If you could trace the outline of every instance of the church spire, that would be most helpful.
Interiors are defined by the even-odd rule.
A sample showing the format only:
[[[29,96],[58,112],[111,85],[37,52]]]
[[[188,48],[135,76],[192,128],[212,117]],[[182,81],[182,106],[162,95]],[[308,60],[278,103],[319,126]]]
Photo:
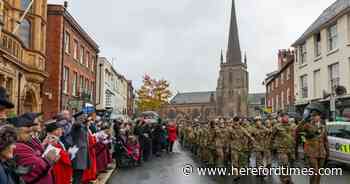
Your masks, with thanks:
[[[244,64],[247,65],[247,53],[245,51],[244,56]]]
[[[241,64],[242,62],[240,45],[239,40],[238,30],[236,14],[235,5],[235,0],[232,0],[231,20],[230,26],[229,37],[229,38],[227,54],[227,58],[226,62],[230,64]]]

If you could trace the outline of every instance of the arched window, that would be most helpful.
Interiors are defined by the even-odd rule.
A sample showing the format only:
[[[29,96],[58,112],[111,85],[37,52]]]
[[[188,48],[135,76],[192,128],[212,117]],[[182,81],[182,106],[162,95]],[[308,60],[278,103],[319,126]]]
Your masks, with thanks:
[[[21,23],[19,31],[20,37],[26,47],[30,47],[31,37],[31,24],[29,20],[25,19],[21,22]]]
[[[22,10],[26,10],[27,9],[29,5],[31,0],[21,0],[21,8]]]

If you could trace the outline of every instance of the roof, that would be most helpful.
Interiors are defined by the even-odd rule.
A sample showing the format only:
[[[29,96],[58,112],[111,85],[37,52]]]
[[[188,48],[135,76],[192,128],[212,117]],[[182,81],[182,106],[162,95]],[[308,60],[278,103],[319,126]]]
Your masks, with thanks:
[[[182,104],[199,103],[210,103],[210,98],[213,93],[214,97],[215,100],[216,96],[216,92],[214,91],[206,91],[202,92],[197,92],[179,93],[177,94],[171,99],[170,104]]]
[[[93,40],[90,36],[81,26],[76,20],[68,11],[63,5],[55,4],[49,4],[46,6],[48,6],[47,10],[48,16],[51,15],[62,15],[68,22],[72,27],[72,28],[76,30],[85,41],[98,53],[100,52],[98,44]]]
[[[294,46],[302,44],[309,36],[318,32],[322,29],[322,27],[329,23],[330,23],[331,20],[339,15],[343,14],[350,9],[350,1],[348,0],[337,0],[337,1],[332,4],[332,5],[322,12],[322,13],[316,20],[304,33],[292,46]]]
[[[262,99],[265,99],[265,93],[256,93],[254,94],[249,94],[248,99],[248,104],[253,105],[251,104],[263,105],[262,103]]]

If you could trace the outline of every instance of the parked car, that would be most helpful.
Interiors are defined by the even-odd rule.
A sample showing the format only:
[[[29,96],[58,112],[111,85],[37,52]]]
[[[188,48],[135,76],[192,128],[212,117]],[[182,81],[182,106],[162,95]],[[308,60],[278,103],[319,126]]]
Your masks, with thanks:
[[[330,160],[336,161],[348,164],[350,165],[350,123],[348,122],[327,122],[328,137],[330,152]]]

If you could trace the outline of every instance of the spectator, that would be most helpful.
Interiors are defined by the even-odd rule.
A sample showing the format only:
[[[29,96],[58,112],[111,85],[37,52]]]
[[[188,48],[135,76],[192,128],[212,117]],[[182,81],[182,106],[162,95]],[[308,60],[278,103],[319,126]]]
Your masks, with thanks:
[[[88,183],[94,180],[96,180],[97,176],[97,172],[96,153],[96,145],[97,141],[96,138],[91,131],[90,127],[94,122],[93,118],[90,115],[87,120],[87,124],[86,125],[88,128],[88,150],[90,163],[89,167],[85,170],[84,171],[83,176],[82,183]]]
[[[175,140],[176,142],[177,136],[177,128],[175,122],[170,122],[167,129],[168,129],[168,139],[169,145],[168,150],[169,152],[173,152],[173,147]]]
[[[71,134],[71,131],[74,120],[71,116],[70,112],[68,110],[64,110],[56,116],[56,118],[58,122],[63,129],[63,136],[60,138],[63,143],[64,144],[66,149],[71,148],[69,147],[73,146],[73,142]]]
[[[1,127],[0,128],[0,183],[3,184],[24,184],[24,182],[15,171],[17,169],[11,163],[14,155],[15,143],[17,138],[16,131],[12,126],[6,125]]]
[[[91,164],[89,159],[88,144],[88,135],[89,131],[88,127],[87,114],[83,113],[84,112],[80,112],[74,115],[75,121],[73,125],[72,126],[71,137],[72,135],[72,143],[73,145],[78,147],[78,151],[74,160],[72,160],[73,176],[73,184],[79,184],[81,183],[84,171],[85,170],[89,168]]]
[[[17,117],[9,119],[9,123],[13,124],[17,129],[17,136],[18,142],[16,143],[16,147],[14,153],[16,160],[17,164],[23,166],[30,166],[32,167],[31,171],[23,176],[23,180],[28,184],[54,184],[53,179],[51,171],[52,167],[59,158],[54,151],[51,151],[43,157],[40,150],[37,149],[37,147],[32,147],[31,143],[33,132],[33,126],[37,126],[36,116],[32,113],[25,113],[24,115]]]
[[[60,138],[63,134],[63,130],[60,126],[59,122],[55,121],[52,121],[48,123],[47,122],[46,127],[47,137],[45,138],[44,143],[46,145],[51,145],[59,149],[60,151],[59,156],[60,154],[60,158],[54,166],[53,168],[54,178],[55,184],[69,184],[71,183],[72,173],[72,167],[69,153],[68,153],[63,144],[60,140]]]

